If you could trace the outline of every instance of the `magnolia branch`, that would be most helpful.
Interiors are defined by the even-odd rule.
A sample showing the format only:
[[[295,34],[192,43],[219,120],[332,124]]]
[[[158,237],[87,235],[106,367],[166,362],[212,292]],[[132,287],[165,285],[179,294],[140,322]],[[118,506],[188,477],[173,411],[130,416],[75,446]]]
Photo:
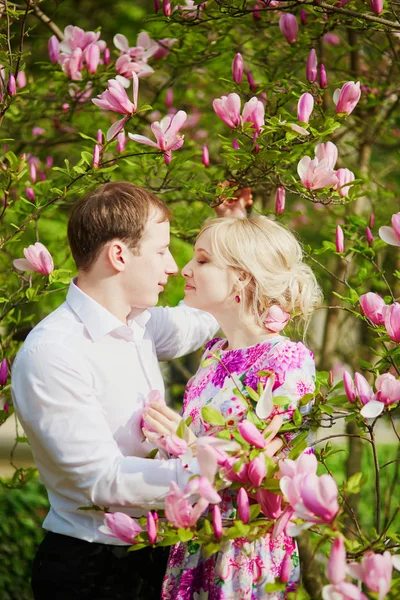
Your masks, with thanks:
[[[61,42],[64,38],[64,34],[58,27],[35,3],[32,6],[35,16],[47,26],[57,37]]]

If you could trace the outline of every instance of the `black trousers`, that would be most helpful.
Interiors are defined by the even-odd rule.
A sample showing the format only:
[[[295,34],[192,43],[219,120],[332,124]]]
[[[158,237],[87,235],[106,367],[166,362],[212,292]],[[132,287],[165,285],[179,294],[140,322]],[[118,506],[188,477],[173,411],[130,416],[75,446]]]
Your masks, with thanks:
[[[146,548],[128,553],[127,546],[117,546],[93,543],[62,535],[48,532],[40,546],[33,562],[32,577],[32,587],[35,600],[160,600],[162,582],[168,561],[169,548]]]

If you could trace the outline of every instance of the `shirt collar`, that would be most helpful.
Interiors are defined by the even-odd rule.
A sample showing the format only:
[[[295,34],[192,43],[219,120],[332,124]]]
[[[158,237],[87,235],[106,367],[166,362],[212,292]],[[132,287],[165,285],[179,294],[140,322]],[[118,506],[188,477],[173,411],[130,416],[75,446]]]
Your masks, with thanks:
[[[129,341],[140,342],[143,338],[146,324],[151,316],[151,312],[146,310],[135,318],[128,316],[127,324],[122,323],[118,318],[85,293],[78,287],[73,279],[70,284],[66,299],[67,303],[83,323],[92,340],[95,341],[111,333],[116,337],[121,337]]]

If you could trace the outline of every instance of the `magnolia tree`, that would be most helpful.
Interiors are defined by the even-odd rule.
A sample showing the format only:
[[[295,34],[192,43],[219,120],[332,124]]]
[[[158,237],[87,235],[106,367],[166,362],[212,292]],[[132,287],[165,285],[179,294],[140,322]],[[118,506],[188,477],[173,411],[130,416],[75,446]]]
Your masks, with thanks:
[[[0,236],[0,349],[1,423],[14,416],[10,395],[10,367],[22,339],[34,324],[62,301],[73,267],[65,238],[69,207],[91,187],[110,180],[127,179],[154,191],[169,204],[174,214],[173,243],[178,258],[185,255],[202,221],[224,200],[234,201],[238,189],[252,187],[253,211],[268,214],[299,231],[307,255],[323,286],[326,300],[309,329],[309,343],[315,352],[319,366],[316,395],[303,397],[299,408],[271,427],[271,416],[285,409],[289,399],[271,394],[275,373],[265,372],[258,389],[238,385],[237,393],[248,405],[246,419],[238,425],[227,422],[216,410],[202,409],[213,434],[196,442],[201,473],[183,491],[172,485],[163,514],[149,513],[147,519],[134,520],[124,514],[105,514],[104,531],[140,548],[148,544],[168,544],[195,539],[208,554],[224,549],[225,541],[244,536],[251,541],[269,531],[306,536],[304,579],[317,562],[325,581],[315,578],[306,586],[311,597],[329,599],[398,598],[400,583],[393,568],[399,567],[398,502],[396,496],[399,457],[383,461],[378,452],[375,427],[382,420],[392,428],[397,440],[396,415],[400,398],[399,363],[400,349],[399,256],[400,236],[397,161],[400,134],[398,110],[400,87],[398,64],[400,26],[394,2],[347,0],[337,2],[223,0],[141,3],[115,3],[115,19],[97,22],[103,3],[88,3],[88,13],[56,13],[57,3],[28,1],[17,4],[1,0],[0,109],[2,128]],[[338,485],[328,459],[336,450],[329,438],[342,438],[351,445],[346,480]],[[175,436],[155,438],[158,446],[185,461],[191,452],[185,440],[187,423],[181,423]],[[222,520],[219,505],[225,489],[237,490],[237,512],[230,520]],[[368,524],[360,518],[354,499],[361,489],[375,499]],[[373,456],[373,476],[365,477],[355,459],[360,444]],[[309,431],[346,421],[346,433],[325,434],[309,439]],[[286,447],[279,461],[273,460],[273,433],[281,437]],[[13,484],[25,482],[32,472],[16,467]],[[284,570],[268,592],[284,589],[288,574]],[[286,315],[271,315],[271,327],[286,326]],[[306,419],[301,411],[304,405],[313,406]],[[308,597],[301,587],[291,597]],[[80,16],[95,32],[79,23]]]

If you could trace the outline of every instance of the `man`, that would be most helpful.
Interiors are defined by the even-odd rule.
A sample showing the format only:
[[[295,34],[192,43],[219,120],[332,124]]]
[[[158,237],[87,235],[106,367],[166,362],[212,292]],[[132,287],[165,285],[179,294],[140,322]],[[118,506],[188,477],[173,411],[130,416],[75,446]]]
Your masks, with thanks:
[[[162,507],[172,481],[183,487],[192,473],[177,460],[153,460],[146,458],[152,447],[144,441],[140,426],[142,408],[149,392],[154,389],[165,392],[158,361],[172,359],[194,351],[214,335],[218,327],[212,315],[180,305],[174,308],[154,307],[169,277],[178,270],[169,248],[169,209],[148,191],[126,182],[106,183],[74,206],[68,224],[69,244],[78,269],[78,277],[72,281],[65,302],[33,329],[13,363],[12,390],[15,408],[30,442],[35,461],[48,492],[50,509],[43,525],[48,532],[34,560],[32,583],[35,600],[116,599],[148,600],[159,598],[168,552],[167,548],[147,549],[129,553],[121,540],[108,537],[98,530],[104,519],[102,512],[89,509],[93,505],[113,511],[124,510],[133,516],[145,515],[149,509]]]

